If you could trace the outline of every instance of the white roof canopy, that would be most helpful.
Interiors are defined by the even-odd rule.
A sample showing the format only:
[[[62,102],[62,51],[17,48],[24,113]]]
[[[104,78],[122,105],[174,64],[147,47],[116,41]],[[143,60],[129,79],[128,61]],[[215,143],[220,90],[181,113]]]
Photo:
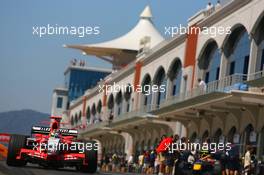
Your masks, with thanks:
[[[64,47],[77,49],[81,50],[84,54],[97,56],[98,57],[113,64],[113,67],[116,68],[124,66],[130,62],[135,59],[136,55],[140,48],[140,41],[145,37],[149,37],[150,39],[149,47],[152,48],[164,40],[164,39],[158,31],[153,24],[151,20],[152,16],[151,10],[149,6],[147,6],[140,15],[140,19],[135,27],[126,34],[118,38],[108,41],[100,43],[95,44],[73,45],[65,45]]]

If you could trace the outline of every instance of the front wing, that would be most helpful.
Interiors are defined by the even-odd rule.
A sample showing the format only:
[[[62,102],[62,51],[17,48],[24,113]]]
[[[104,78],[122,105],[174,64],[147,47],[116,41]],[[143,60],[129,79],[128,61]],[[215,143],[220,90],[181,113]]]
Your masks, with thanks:
[[[37,150],[34,150],[22,148],[20,151],[19,155],[15,158],[18,159],[25,159],[31,161],[31,160],[40,162],[55,162],[53,161],[59,162],[62,164],[72,163],[76,163],[84,165],[87,165],[87,163],[85,160],[85,153],[62,153],[53,155],[49,155],[49,154],[45,152],[41,152]]]

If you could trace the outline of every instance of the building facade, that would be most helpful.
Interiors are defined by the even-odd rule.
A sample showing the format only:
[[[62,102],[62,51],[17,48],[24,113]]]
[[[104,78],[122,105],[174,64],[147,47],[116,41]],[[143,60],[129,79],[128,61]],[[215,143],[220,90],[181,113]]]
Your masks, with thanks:
[[[64,85],[60,87],[58,87],[53,90],[52,101],[52,106],[51,115],[54,116],[63,116],[63,120],[66,121],[68,120],[67,116],[69,107],[73,101],[82,96],[83,96],[86,90],[94,87],[98,84],[96,83],[101,80],[111,73],[112,71],[111,69],[99,68],[92,67],[86,66],[84,61],[80,60],[73,59],[70,64],[66,69],[64,73]],[[77,117],[76,115],[75,121],[78,121]],[[71,121],[72,124],[74,121]]]
[[[232,0],[209,12],[204,9],[188,20],[188,29],[198,29],[223,26],[222,27],[231,29],[229,33],[216,35],[197,33],[190,33],[175,36],[170,39],[165,40],[154,32],[151,19],[152,15],[149,6],[144,10],[136,27],[125,36],[102,44],[66,46],[80,50],[88,55],[98,55],[111,62],[117,70],[99,82],[97,86],[86,91],[84,95],[73,101],[69,107],[67,119],[71,124],[67,127],[78,128],[81,137],[98,140],[101,144],[103,152],[124,152],[128,155],[142,150],[154,148],[163,134],[184,136],[195,142],[200,142],[209,136],[216,142],[230,142],[241,145],[239,150],[243,154],[246,145],[255,145],[259,159],[264,157],[264,48],[264,0]],[[134,35],[136,42],[133,47],[130,38],[135,28],[140,28],[143,34],[146,29],[145,36]],[[117,91],[108,92],[106,86],[115,84],[127,87]],[[164,85],[165,91],[150,92],[148,88],[154,85]],[[198,82],[199,78],[206,82],[206,86],[201,89]],[[130,60],[126,63],[118,61],[127,56]],[[139,86],[145,87],[142,92],[134,88]],[[81,116],[76,121],[75,116]],[[106,89],[100,92],[101,87]]]

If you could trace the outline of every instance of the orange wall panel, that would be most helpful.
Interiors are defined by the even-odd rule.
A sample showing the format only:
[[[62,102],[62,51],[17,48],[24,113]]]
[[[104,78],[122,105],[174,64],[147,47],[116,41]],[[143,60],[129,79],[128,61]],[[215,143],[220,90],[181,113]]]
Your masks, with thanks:
[[[141,72],[142,64],[140,61],[136,63],[135,68],[134,83],[134,88],[135,88],[140,84],[140,80]]]
[[[187,34],[186,47],[185,53],[184,68],[188,67],[189,66],[193,66],[192,83],[192,88],[194,84],[195,66],[196,54],[198,38],[199,32],[196,32],[198,27],[195,25],[189,27],[189,33]]]

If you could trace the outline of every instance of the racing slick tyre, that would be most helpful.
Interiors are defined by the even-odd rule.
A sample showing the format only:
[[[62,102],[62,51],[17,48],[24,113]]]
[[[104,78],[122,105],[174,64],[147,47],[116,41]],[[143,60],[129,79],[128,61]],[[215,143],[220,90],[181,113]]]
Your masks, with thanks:
[[[91,173],[95,173],[97,170],[97,150],[94,145],[97,143],[95,141],[91,141],[89,142],[84,142],[86,145],[86,143],[90,143],[93,144],[92,149],[90,150],[85,150],[85,162],[89,163],[87,164],[89,165],[84,165],[81,167],[81,171],[84,172]]]
[[[26,165],[26,161],[22,159],[18,160],[15,158],[19,155],[21,148],[25,148],[26,144],[26,140],[27,136],[21,135],[11,135],[8,147],[8,151],[7,158],[6,162],[8,166],[24,166]]]

